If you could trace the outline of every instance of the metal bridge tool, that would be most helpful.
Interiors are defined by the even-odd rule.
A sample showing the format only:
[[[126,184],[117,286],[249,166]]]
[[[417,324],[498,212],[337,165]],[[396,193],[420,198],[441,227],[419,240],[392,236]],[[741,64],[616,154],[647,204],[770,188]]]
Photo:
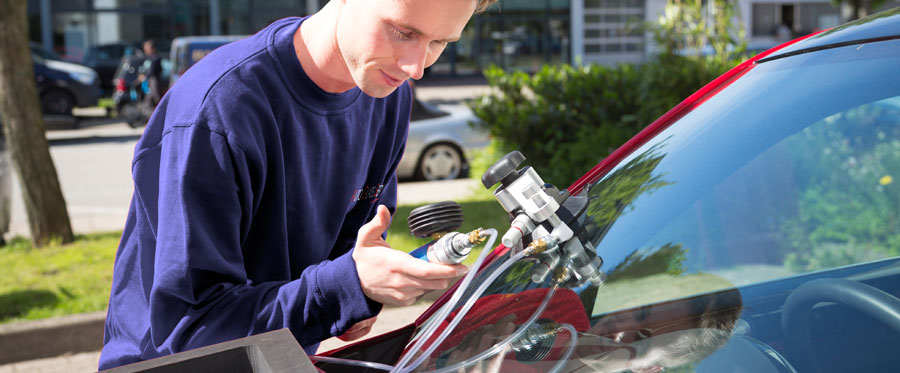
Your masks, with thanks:
[[[482,176],[482,184],[489,189],[499,183],[500,185],[493,193],[499,202],[512,218],[511,227],[502,237],[502,244],[517,252],[521,250],[533,251],[528,256],[533,256],[541,262],[532,271],[532,281],[538,283],[543,282],[557,264],[562,263],[569,270],[568,278],[563,280],[567,286],[579,286],[589,281],[597,286],[604,281],[605,275],[600,269],[603,261],[593,250],[589,243],[582,243],[573,230],[577,228],[587,206],[587,197],[571,197],[567,189],[560,193],[557,188],[544,182],[534,169],[529,166],[517,169],[526,158],[518,151],[513,151],[495,162]],[[524,242],[529,244],[522,250]]]

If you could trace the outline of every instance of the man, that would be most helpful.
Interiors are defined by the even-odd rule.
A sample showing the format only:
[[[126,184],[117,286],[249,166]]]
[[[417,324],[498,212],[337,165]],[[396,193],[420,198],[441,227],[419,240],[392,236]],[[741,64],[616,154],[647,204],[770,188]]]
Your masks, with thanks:
[[[141,103],[140,109],[141,115],[137,118],[128,120],[128,125],[133,128],[143,125],[161,99],[164,88],[161,83],[162,75],[162,59],[157,49],[154,41],[148,39],[142,45],[142,51],[149,61],[149,65],[146,71],[139,75],[135,82],[139,89],[143,89],[143,84],[147,82],[147,91]]]
[[[145,54],[150,62],[145,78],[148,81],[149,91],[145,98],[145,104],[152,110],[158,103],[161,100],[162,94],[160,82],[162,74],[161,56],[160,55],[153,40],[148,40],[143,43],[142,47]]]
[[[593,319],[591,328],[578,336],[578,345],[573,355],[594,371],[615,372],[627,371],[636,372],[658,372],[692,363],[698,363],[725,345],[730,339],[743,309],[741,292],[725,279],[711,274],[699,273],[676,276],[663,274],[636,280],[628,280],[601,286],[598,292],[597,302],[614,299],[628,299],[622,303],[613,303],[600,308],[621,307],[630,309],[605,314]],[[644,289],[638,293],[633,289]]]
[[[396,168],[404,150],[411,100],[406,78],[421,78],[424,68],[434,63],[448,42],[456,41],[473,13],[490,5],[495,0],[332,0],[319,13],[305,19],[291,18],[277,21],[253,36],[217,49],[190,69],[160,102],[136,147],[132,168],[135,191],[117,256],[100,366],[104,369],[272,330],[288,327],[308,354],[315,352],[319,341],[335,335],[349,341],[366,335],[383,304],[408,305],[427,290],[447,288],[450,280],[466,272],[465,266],[428,263],[389,248],[383,238],[396,202]]]

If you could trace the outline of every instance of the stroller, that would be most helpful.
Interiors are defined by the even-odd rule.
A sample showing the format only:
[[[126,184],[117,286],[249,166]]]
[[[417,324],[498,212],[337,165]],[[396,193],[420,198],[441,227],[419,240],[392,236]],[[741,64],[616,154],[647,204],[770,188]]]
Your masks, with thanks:
[[[123,102],[117,106],[119,115],[131,128],[137,128],[147,123],[154,109],[145,103],[145,98],[149,91],[147,82],[146,80],[129,86],[127,92],[128,96],[128,100]]]
[[[146,124],[155,108],[144,100],[150,91],[149,82],[138,78],[149,68],[149,60],[141,54],[137,54],[123,58],[114,78],[115,92],[113,97],[119,118],[126,122],[131,128],[137,128]],[[163,80],[159,85],[163,87],[168,86]],[[164,73],[164,80],[167,74]]]

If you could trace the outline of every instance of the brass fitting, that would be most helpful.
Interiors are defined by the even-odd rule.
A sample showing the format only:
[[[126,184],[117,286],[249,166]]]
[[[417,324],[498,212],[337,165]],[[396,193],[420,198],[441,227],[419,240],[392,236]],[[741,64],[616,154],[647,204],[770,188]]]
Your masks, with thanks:
[[[570,276],[571,272],[567,266],[563,265],[558,267],[554,273],[553,279],[553,283],[557,286],[561,284],[567,280]]]
[[[482,228],[478,228],[468,233],[468,240],[470,244],[475,245],[480,245],[486,240],[487,236],[484,232]]]
[[[432,240],[437,240],[441,238],[449,232],[436,232],[431,235]]]
[[[527,255],[539,254],[547,250],[548,246],[547,241],[541,238],[531,242],[525,249]]]

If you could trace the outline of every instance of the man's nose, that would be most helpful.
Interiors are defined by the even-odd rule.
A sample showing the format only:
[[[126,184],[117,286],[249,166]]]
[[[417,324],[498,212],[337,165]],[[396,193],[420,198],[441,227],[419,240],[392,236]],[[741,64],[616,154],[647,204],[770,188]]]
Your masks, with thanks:
[[[416,80],[421,79],[424,73],[424,69],[426,64],[426,60],[428,56],[428,50],[427,45],[416,44],[417,45],[406,50],[403,56],[398,61],[399,68],[408,76]]]

